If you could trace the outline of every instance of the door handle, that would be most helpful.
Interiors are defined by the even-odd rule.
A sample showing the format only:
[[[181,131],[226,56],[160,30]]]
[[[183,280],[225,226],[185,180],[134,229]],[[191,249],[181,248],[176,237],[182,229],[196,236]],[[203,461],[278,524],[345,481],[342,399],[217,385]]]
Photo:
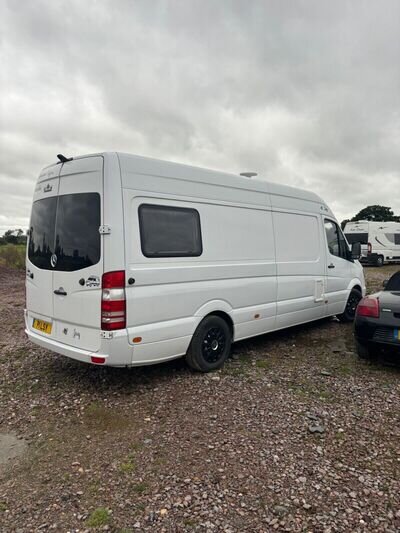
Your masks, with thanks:
[[[57,290],[54,290],[54,294],[58,295],[67,296],[67,292],[62,288],[61,288]]]
[[[330,269],[335,268],[335,266],[332,262],[329,266],[328,264],[328,268]]]

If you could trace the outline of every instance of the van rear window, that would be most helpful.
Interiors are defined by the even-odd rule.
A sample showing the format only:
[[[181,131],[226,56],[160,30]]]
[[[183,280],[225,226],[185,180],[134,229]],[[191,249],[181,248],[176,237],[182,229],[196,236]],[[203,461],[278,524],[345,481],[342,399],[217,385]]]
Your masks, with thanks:
[[[33,203],[28,250],[28,258],[37,268],[59,271],[76,271],[94,265],[100,261],[101,247],[99,229],[101,216],[100,211],[100,195],[96,193],[78,193],[43,199]],[[53,255],[53,265],[50,261]]]
[[[147,257],[183,257],[200,256],[202,253],[202,244],[199,212],[194,209],[160,205],[142,204],[139,208],[139,222],[142,252]]]
[[[351,245],[354,243],[358,242],[361,244],[368,244],[368,233],[345,233],[346,238],[349,244]]]

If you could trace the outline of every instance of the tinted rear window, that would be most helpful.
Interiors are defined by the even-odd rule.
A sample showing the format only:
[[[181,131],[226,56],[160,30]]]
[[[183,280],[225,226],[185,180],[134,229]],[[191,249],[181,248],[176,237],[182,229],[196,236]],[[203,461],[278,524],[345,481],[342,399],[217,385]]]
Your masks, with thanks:
[[[139,208],[139,221],[142,252],[147,257],[181,257],[200,256],[202,252],[202,245],[199,214],[196,209],[157,205],[143,204]]]
[[[101,250],[99,229],[100,223],[100,195],[96,193],[79,193],[44,199],[34,202],[32,212],[28,256],[32,263],[40,268],[61,271],[74,271],[91,266],[99,262]],[[54,253],[57,259],[54,268],[51,266],[50,259]]]
[[[358,242],[362,244],[368,244],[368,233],[346,233],[345,235],[347,240],[350,245],[354,243]]]
[[[28,256],[31,262],[39,268],[46,269],[50,269],[50,260],[51,256],[54,252],[54,240],[55,222],[57,202],[57,197],[52,197],[39,200],[34,202],[32,210],[28,251]]]

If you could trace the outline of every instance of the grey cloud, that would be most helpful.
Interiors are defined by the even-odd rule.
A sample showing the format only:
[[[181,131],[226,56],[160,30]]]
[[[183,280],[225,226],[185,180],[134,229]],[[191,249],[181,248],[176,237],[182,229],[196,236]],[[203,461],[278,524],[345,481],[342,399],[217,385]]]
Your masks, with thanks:
[[[340,219],[351,215],[369,203],[389,204],[400,214],[400,201],[394,193],[400,186],[400,38],[400,4],[396,2],[275,2],[207,1],[165,2],[57,1],[15,2],[0,0],[2,27],[1,58],[2,62],[0,148],[0,226],[26,224],[34,180],[40,168],[51,162],[59,151],[71,154],[116,149],[230,171],[256,170],[263,178],[312,189],[326,199]],[[14,185],[18,199],[11,199],[10,191]]]

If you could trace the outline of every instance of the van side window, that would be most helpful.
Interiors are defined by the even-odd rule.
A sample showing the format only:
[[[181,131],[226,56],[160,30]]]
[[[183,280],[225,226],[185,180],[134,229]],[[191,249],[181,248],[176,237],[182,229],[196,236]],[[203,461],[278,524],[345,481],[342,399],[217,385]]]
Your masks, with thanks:
[[[337,224],[330,220],[325,219],[325,230],[327,239],[328,249],[331,254],[344,259],[348,259],[348,248],[342,232]]]
[[[400,232],[399,234],[397,233],[395,234],[394,235],[394,241],[395,245],[400,245]]]
[[[200,219],[198,211],[194,209],[159,205],[145,204],[139,205],[139,224],[142,253],[147,257],[185,257],[200,256],[202,253],[202,244],[200,223]]]

